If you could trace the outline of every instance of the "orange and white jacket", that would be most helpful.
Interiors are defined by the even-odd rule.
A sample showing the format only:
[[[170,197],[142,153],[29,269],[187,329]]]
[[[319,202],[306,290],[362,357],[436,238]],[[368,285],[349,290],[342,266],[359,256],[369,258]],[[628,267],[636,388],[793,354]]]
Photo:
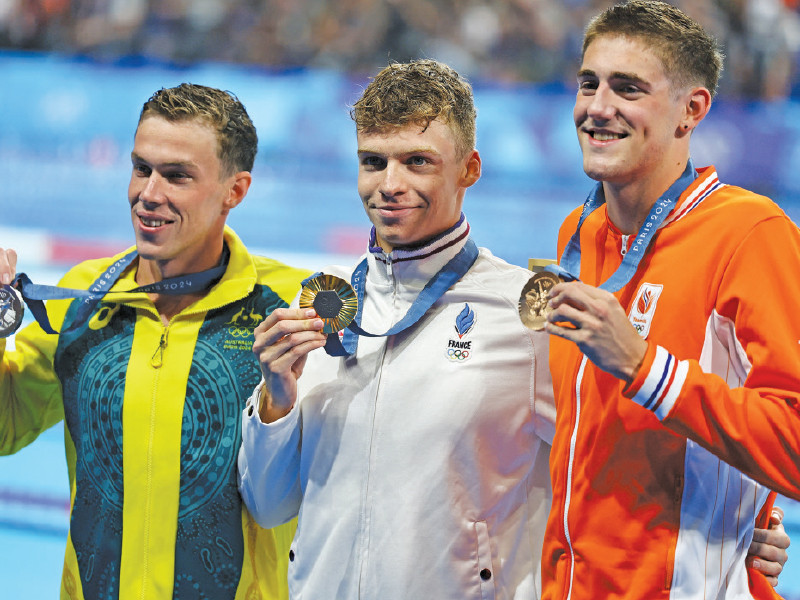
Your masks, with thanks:
[[[764,519],[774,497],[763,485],[795,498],[800,494],[800,279],[800,231],[770,199],[720,182],[713,167],[708,167],[688,186],[654,238],[631,280],[615,295],[650,348],[631,386],[595,367],[572,342],[551,336],[550,358],[557,406],[557,424],[551,459],[554,498],[543,550],[543,584],[545,599],[588,598],[695,599],[777,597],[760,574],[747,572],[744,561],[757,517]],[[608,219],[605,204],[586,219],[581,229],[581,281],[600,285],[616,270],[634,237],[622,235]],[[559,235],[559,256],[578,225],[579,209],[565,220]]]

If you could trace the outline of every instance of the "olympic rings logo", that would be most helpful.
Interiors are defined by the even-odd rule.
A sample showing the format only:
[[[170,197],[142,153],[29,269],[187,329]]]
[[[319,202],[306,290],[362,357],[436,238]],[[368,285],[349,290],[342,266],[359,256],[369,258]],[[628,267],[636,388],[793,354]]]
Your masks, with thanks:
[[[447,348],[447,357],[452,361],[463,361],[469,359],[470,355],[470,351],[465,349]]]
[[[235,338],[246,338],[253,335],[253,329],[242,327],[229,327],[228,331],[231,336]]]

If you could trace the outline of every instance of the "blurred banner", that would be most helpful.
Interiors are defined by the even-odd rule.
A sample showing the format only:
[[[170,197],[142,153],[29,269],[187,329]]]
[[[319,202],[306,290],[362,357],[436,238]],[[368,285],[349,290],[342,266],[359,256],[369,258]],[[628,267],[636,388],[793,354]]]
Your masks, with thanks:
[[[124,246],[131,241],[129,218],[125,206],[133,136],[141,105],[155,90],[187,81],[229,89],[242,99],[257,126],[260,140],[253,185],[245,203],[233,212],[230,222],[250,246],[297,253],[359,254],[365,247],[367,226],[355,188],[357,167],[355,135],[348,109],[366,83],[336,71],[314,70],[272,71],[218,64],[201,64],[182,69],[137,60],[103,63],[27,53],[0,53],[0,207],[3,226],[41,229],[59,237],[56,257],[71,265],[98,244],[103,248]],[[476,240],[511,262],[524,266],[529,256],[553,256],[557,229],[567,212],[581,203],[593,184],[583,173],[572,118],[573,91],[557,86],[507,85],[474,82],[478,115],[478,146],[483,158],[483,178],[467,194],[465,206]],[[696,165],[714,163],[723,181],[751,188],[774,198],[796,220],[800,214],[800,172],[791,165],[800,164],[800,107],[789,99],[775,103],[731,103],[720,100],[696,133],[692,151]]]

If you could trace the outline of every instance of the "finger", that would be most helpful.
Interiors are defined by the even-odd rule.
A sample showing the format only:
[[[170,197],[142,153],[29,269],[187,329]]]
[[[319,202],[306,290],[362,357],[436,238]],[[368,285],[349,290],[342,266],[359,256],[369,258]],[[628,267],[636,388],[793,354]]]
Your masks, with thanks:
[[[316,312],[312,309],[288,308],[279,308],[272,311],[269,316],[256,327],[255,332],[261,333],[269,329],[279,322],[285,320],[302,320],[317,317]]]
[[[777,524],[768,529],[762,529],[758,528],[754,529],[753,538],[753,544],[758,543],[763,543],[764,545],[776,547],[781,550],[787,549],[790,543],[790,539],[782,524]]]
[[[0,283],[5,284],[10,284],[13,280],[16,273],[17,255],[13,249],[4,249],[0,248]]]
[[[770,519],[770,525],[779,525],[782,523],[784,516],[784,511],[779,507],[776,506],[772,508]]]
[[[254,349],[272,345],[292,334],[298,332],[306,331],[321,332],[324,326],[322,319],[318,318],[313,310],[306,311],[301,309],[277,309],[254,330],[255,336]],[[288,312],[277,314],[278,310]]]
[[[282,379],[296,379],[300,374],[306,358],[310,352],[325,345],[325,336],[322,334],[321,338],[305,339],[283,342],[265,349],[258,357],[264,377],[268,380],[276,376]]]
[[[770,582],[773,586],[777,585],[778,578],[784,567],[779,563],[772,561],[768,561],[755,556],[749,555],[746,559],[746,565],[763,574]]]

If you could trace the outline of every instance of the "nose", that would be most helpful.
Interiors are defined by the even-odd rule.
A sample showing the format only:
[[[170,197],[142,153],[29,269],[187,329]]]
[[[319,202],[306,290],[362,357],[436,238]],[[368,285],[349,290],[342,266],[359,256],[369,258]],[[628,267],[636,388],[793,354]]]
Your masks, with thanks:
[[[143,186],[140,190],[138,196],[143,203],[152,205],[162,203],[165,197],[164,192],[164,187],[165,181],[157,172],[153,171],[143,182]]]
[[[588,103],[587,108],[587,116],[596,121],[608,121],[613,117],[616,111],[616,107],[614,102],[615,96],[613,92],[609,86],[601,83],[595,90]]]
[[[379,188],[381,195],[387,198],[394,198],[404,193],[407,188],[403,166],[399,161],[393,160],[389,160],[382,172],[382,177]]]

